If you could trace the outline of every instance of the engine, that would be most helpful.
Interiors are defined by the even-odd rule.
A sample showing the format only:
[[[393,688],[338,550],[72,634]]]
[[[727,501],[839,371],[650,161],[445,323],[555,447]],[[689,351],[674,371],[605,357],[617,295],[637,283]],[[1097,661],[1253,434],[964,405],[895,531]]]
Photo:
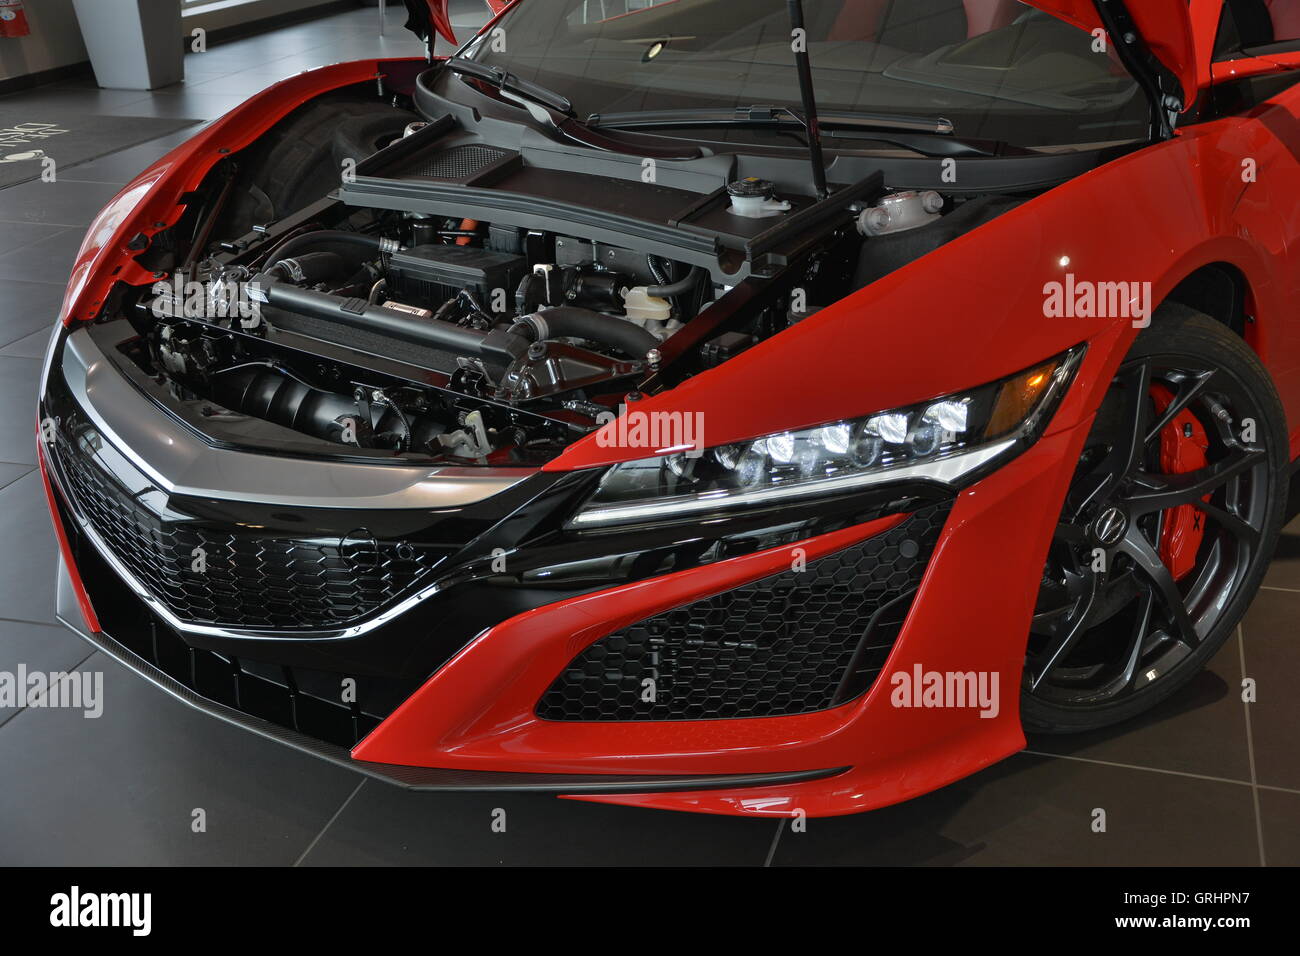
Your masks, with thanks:
[[[198,263],[194,279],[160,284],[134,307],[151,368],[162,373],[178,399],[212,402],[221,412],[258,418],[332,443],[470,461],[528,461],[590,429],[659,365],[659,347],[717,297],[708,271],[617,247],[572,238],[460,221],[407,216],[391,230],[309,229],[259,241]]]
[[[161,281],[151,290],[131,288],[122,302],[135,334],[119,351],[219,441],[294,444],[304,435],[350,454],[512,466],[543,464],[611,418],[631,399],[661,391],[722,363],[1012,207],[1019,199],[994,196],[962,199],[931,192],[889,191],[876,170],[822,198],[781,189],[752,175],[711,191],[644,183],[630,160],[622,178],[565,169],[553,154],[444,143],[447,122],[427,124],[359,165],[357,178],[301,212],[245,231],[248,220],[222,212],[223,172],[217,169],[174,227],[153,237],[139,258]],[[573,198],[592,181],[602,185],[587,204]],[[468,173],[458,158],[467,149],[480,159]],[[487,209],[500,221],[468,218]]]

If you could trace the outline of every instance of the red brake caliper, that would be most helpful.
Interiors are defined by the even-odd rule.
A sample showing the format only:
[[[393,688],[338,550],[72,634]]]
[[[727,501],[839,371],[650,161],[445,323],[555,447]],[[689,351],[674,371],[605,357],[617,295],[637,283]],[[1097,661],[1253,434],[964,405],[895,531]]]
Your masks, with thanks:
[[[1181,580],[1194,569],[1197,555],[1205,533],[1205,514],[1193,505],[1185,504],[1165,511],[1159,549],[1160,556],[1176,580]],[[1204,428],[1190,411],[1183,410],[1160,433],[1160,470],[1166,474],[1184,474],[1206,467],[1208,463],[1206,455],[1209,444]],[[1150,388],[1157,415],[1162,415],[1174,399],[1174,393],[1163,385],[1155,384]]]

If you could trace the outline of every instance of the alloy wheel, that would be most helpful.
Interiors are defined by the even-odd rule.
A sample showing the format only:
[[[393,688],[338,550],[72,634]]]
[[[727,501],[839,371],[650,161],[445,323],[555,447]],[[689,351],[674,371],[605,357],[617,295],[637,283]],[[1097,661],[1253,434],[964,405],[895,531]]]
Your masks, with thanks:
[[[1230,371],[1190,357],[1170,354],[1135,358],[1122,366],[1099,413],[1071,487],[1050,551],[1030,637],[1024,679],[1025,692],[1038,699],[1067,707],[1095,707],[1137,696],[1178,669],[1214,632],[1261,554],[1270,508],[1270,459],[1261,410],[1251,393]]]

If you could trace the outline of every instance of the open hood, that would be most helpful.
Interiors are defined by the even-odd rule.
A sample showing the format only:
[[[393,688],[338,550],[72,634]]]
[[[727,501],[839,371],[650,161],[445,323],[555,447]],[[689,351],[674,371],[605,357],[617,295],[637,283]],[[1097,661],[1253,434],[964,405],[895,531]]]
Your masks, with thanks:
[[[450,0],[405,0],[408,16],[406,27],[422,39],[428,41],[435,32],[453,45],[459,45],[453,29],[449,9]],[[484,0],[493,17],[503,11],[514,0]]]
[[[1212,43],[1223,0],[1128,0],[1125,4],[1133,25],[1151,53],[1182,86],[1181,102],[1184,110],[1190,107],[1202,87],[1208,84]],[[1101,0],[1023,0],[1028,4],[1090,31],[1107,28],[1098,9]],[[1198,36],[1207,33],[1209,42],[1198,42]]]
[[[1126,8],[1126,14],[1153,57],[1182,86],[1180,100],[1183,111],[1190,108],[1201,88],[1209,83],[1211,51],[1223,0],[1128,0],[1124,3],[1107,4],[1113,8]],[[457,43],[448,9],[450,0],[405,0],[409,15],[407,27],[427,41],[435,32],[453,44]],[[1089,31],[1108,28],[1099,10],[1104,0],[1023,0],[1028,4]],[[485,0],[492,14],[497,14],[509,6],[512,0]]]
[[[409,14],[406,27],[428,43],[435,33],[454,45],[459,45],[453,29],[449,11],[449,0],[404,0]]]

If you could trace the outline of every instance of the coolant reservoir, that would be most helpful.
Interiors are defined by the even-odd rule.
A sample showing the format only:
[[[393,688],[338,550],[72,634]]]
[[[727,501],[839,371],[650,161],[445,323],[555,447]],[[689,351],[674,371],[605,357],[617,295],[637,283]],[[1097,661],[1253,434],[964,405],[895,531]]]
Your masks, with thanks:
[[[773,183],[753,177],[730,183],[727,190],[731,200],[730,212],[735,215],[755,219],[774,217],[789,211],[792,207],[790,203],[775,198],[775,187]]]

